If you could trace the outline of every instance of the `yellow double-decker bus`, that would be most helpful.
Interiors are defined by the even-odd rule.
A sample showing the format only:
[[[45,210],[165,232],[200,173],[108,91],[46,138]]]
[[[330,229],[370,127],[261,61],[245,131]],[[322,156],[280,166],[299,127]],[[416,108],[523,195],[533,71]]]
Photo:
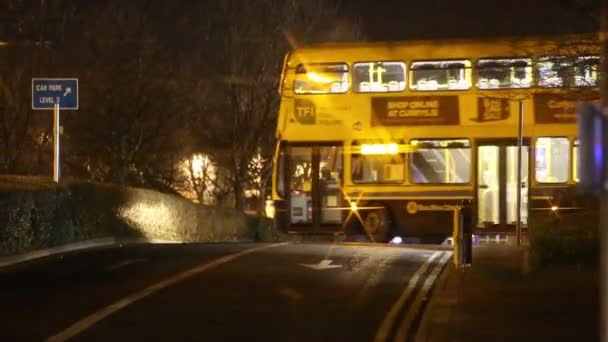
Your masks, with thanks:
[[[280,86],[281,103],[276,132],[277,141],[273,179],[273,194],[276,226],[287,232],[341,232],[368,236],[373,241],[386,241],[395,236],[440,240],[452,233],[452,213],[418,210],[425,207],[459,204],[467,200],[473,202],[477,232],[513,232],[517,219],[525,230],[530,210],[559,210],[568,206],[567,197],[577,180],[576,100],[597,98],[598,47],[593,37],[573,37],[485,40],[331,44],[298,48],[286,56]],[[521,191],[520,212],[518,216],[517,191]],[[521,156],[521,176],[517,173],[518,156]]]

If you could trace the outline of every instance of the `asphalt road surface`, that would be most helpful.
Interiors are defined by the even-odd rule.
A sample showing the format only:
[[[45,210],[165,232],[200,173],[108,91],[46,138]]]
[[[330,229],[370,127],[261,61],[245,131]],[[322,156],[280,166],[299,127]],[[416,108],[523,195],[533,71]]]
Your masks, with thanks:
[[[43,261],[0,271],[0,341],[61,341],[65,340],[100,341],[216,341],[220,340],[283,341],[367,341],[404,340],[412,337],[428,292],[441,269],[452,254],[447,251],[381,246],[321,244],[187,244],[183,245],[136,245],[85,251],[47,259]]]

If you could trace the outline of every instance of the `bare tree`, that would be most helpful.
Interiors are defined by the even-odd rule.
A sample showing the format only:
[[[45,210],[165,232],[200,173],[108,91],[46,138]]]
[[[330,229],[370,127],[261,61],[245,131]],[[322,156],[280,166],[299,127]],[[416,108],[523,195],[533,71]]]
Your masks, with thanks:
[[[31,57],[23,66],[5,70],[0,78],[0,145],[10,153],[2,154],[4,171],[16,170],[21,156],[37,155],[37,161],[50,163],[49,122],[39,127],[31,121],[38,114],[29,109],[29,80],[32,76],[75,77],[80,78],[80,110],[63,113],[63,155],[64,175],[95,180],[153,187],[169,191],[178,188],[184,179],[177,166],[197,153],[209,154],[218,172],[213,184],[191,183],[202,194],[211,190],[217,201],[243,208],[244,189],[261,189],[269,178],[278,103],[277,84],[284,54],[291,49],[310,42],[348,40],[357,29],[358,23],[340,15],[339,0],[286,1],[274,0],[261,2],[231,0],[209,3],[180,0],[165,2],[112,0],[90,4],[65,0],[35,2],[9,1],[0,5],[0,12],[27,10],[28,15],[6,16],[6,20],[20,18],[11,23],[11,31],[32,48]],[[31,171],[36,169],[28,164],[21,169]],[[185,4],[193,10],[184,13]]]
[[[72,172],[101,180],[136,185],[145,185],[166,190],[171,189],[167,181],[173,168],[171,164],[178,162],[181,143],[180,131],[184,126],[184,116],[179,104],[181,97],[171,53],[160,37],[163,23],[154,15],[162,12],[162,8],[150,8],[148,2],[138,1],[126,3],[119,1],[110,1],[98,8],[94,8],[80,16],[80,21],[74,25],[80,30],[72,37],[77,43],[78,49],[63,48],[64,58],[82,62],[77,67],[81,72],[81,107],[77,114],[66,117],[66,155],[72,156],[74,168]]]
[[[0,156],[0,171],[6,173],[16,173],[19,169],[20,162],[23,161],[24,153],[28,146],[32,142],[31,135],[31,123],[33,119],[33,114],[28,103],[29,95],[24,86],[27,85],[31,77],[29,73],[22,67],[10,66],[10,74],[0,75],[0,142],[3,152]]]
[[[0,155],[0,172],[9,173],[33,173],[37,171],[44,171],[44,159],[44,155],[52,152],[48,133],[52,122],[52,118],[39,112],[33,112],[31,108],[31,78],[36,76],[43,71],[52,74],[55,68],[54,63],[54,52],[46,34],[40,27],[55,32],[56,28],[56,22],[46,22],[42,15],[42,8],[38,5],[28,2],[13,0],[8,0],[0,4],[0,40],[5,40],[8,44],[0,47],[0,106],[0,144],[2,151]]]
[[[213,84],[211,92],[207,92],[200,107],[204,113],[199,122],[200,145],[206,147],[221,168],[229,174],[234,207],[243,209],[245,189],[256,189],[259,194],[270,175],[278,101],[277,86],[285,53],[299,45],[320,40],[346,40],[343,27],[330,29],[333,24],[328,19],[336,16],[340,9],[334,2],[319,0],[302,2],[293,0],[287,1],[247,2],[233,0],[220,2],[212,10],[213,15],[201,27],[201,45],[206,48],[200,51],[199,59],[212,68],[202,68],[206,83]],[[208,50],[211,45],[214,49]],[[257,158],[258,162],[252,163]]]

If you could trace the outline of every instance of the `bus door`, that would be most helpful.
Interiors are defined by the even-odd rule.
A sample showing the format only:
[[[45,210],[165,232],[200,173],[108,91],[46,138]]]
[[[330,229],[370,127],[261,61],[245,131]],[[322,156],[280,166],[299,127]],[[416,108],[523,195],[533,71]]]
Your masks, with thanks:
[[[527,224],[528,210],[529,168],[529,154],[530,138],[524,138],[522,148],[522,162],[521,167],[522,173],[521,184],[517,184],[518,176],[517,172],[518,154],[518,148],[517,139],[508,139],[476,140],[477,176],[476,181],[477,191],[476,195],[477,211],[477,227],[487,232],[514,232],[517,219],[517,190],[521,191],[521,222],[523,227]]]
[[[336,144],[292,145],[287,148],[288,169],[287,174],[289,187],[287,194],[290,230],[316,230],[324,226],[337,225],[341,226],[343,218],[343,204],[341,187],[343,167],[342,144]]]

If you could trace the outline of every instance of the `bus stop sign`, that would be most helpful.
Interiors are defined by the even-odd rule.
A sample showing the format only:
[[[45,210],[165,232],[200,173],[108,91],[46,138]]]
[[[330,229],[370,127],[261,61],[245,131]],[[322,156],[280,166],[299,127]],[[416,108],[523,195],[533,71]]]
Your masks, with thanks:
[[[78,79],[61,79],[49,78],[45,79],[41,78],[32,78],[32,109],[37,110],[52,110],[56,102],[62,110],[77,110],[79,105],[78,96]]]

